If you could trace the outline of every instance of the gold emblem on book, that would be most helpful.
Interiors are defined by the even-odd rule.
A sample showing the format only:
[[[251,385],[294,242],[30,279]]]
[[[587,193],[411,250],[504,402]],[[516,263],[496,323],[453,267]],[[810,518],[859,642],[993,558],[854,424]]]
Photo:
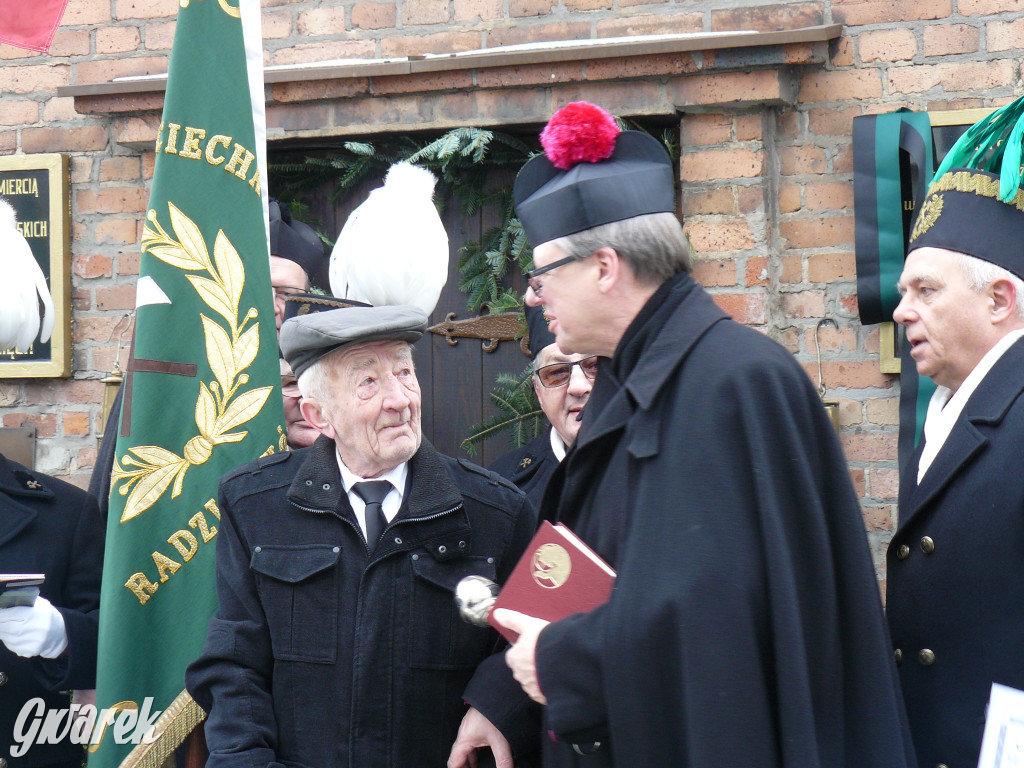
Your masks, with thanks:
[[[539,547],[534,553],[531,561],[532,575],[535,582],[540,586],[547,589],[554,589],[563,586],[569,578],[572,564],[571,557],[566,549],[555,543],[546,543]]]

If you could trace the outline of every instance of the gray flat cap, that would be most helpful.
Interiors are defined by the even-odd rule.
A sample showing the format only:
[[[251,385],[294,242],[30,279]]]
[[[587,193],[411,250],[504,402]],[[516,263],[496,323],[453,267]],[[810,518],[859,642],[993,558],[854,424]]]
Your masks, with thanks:
[[[360,343],[389,340],[414,342],[421,338],[427,326],[428,316],[419,308],[411,306],[384,306],[378,307],[358,306],[311,313],[286,320],[281,327],[280,338],[281,351],[297,377],[318,360],[330,353],[344,347]]]

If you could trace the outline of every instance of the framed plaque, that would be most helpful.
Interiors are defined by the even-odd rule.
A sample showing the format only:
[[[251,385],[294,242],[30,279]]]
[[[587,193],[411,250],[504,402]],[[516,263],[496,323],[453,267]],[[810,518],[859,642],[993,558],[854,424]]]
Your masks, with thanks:
[[[12,349],[0,350],[0,379],[50,377],[68,377],[71,372],[70,210],[68,157],[60,154],[29,155],[0,157],[0,197],[12,205],[16,213],[17,223],[45,277],[54,304],[55,322],[52,337],[46,342],[35,341],[27,352],[20,353]]]

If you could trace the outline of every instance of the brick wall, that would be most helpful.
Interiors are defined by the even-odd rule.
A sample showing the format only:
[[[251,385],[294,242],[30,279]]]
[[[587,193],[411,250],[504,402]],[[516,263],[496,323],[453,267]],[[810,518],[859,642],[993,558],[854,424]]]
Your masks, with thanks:
[[[638,0],[417,0],[318,2],[263,1],[265,63],[273,65],[451,52],[528,42],[666,33],[777,29],[836,23],[843,25],[841,37],[831,43],[477,69],[388,77],[340,79],[268,85],[268,123],[272,137],[325,137],[470,124],[507,126],[538,123],[568,99],[591,98],[618,114],[680,116],[682,209],[697,257],[697,274],[732,315],[782,341],[816,380],[815,325],[826,315],[839,323],[818,333],[827,396],[840,402],[841,436],[878,563],[895,522],[898,381],[879,370],[879,329],[857,322],[851,145],[852,117],[902,107],[935,110],[1001,105],[1021,91],[1020,49],[1024,47],[1024,2],[1000,0],[839,0],[737,6],[736,0],[665,2]],[[165,72],[178,0],[71,0],[48,56],[0,45],[0,155],[59,151],[72,156],[74,371],[72,380],[0,381],[0,412],[5,426],[38,426],[37,467],[85,485],[94,460],[102,378],[115,364],[118,321],[132,308],[139,261],[137,242],[153,166],[152,145],[162,100],[159,93],[74,99],[55,95],[59,86],[106,82],[116,76]]]

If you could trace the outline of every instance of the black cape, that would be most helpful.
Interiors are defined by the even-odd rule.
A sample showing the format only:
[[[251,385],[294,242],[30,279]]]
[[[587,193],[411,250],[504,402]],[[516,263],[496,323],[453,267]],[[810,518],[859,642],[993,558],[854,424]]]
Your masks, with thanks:
[[[545,496],[543,513],[565,521],[619,571],[609,604],[551,625],[542,632],[537,649],[539,684],[548,699],[547,726],[563,743],[546,744],[546,766],[737,766],[821,768],[913,765],[913,755],[861,513],[835,433],[808,377],[787,351],[760,333],[728,320],[699,285],[684,273],[663,284],[630,326],[611,360],[603,359],[576,444],[556,471]],[[592,756],[579,757],[566,742],[601,742]]]

